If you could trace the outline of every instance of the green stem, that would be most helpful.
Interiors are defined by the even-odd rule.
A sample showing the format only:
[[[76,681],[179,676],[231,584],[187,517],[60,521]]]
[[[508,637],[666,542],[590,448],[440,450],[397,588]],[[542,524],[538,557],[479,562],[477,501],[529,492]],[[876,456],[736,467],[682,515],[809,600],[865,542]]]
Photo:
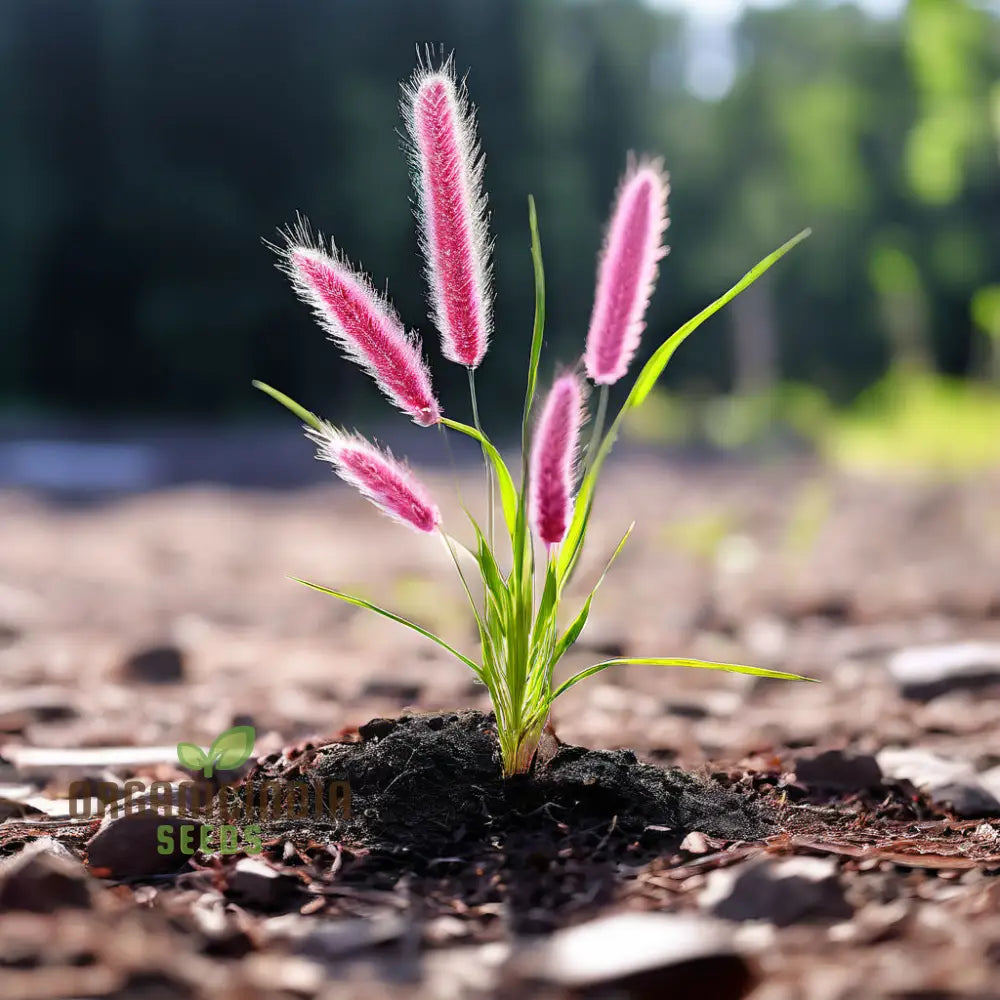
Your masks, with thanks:
[[[594,423],[592,435],[586,453],[584,476],[590,471],[600,443],[606,418],[609,392],[608,384],[602,384],[599,393],[597,412]]]
[[[461,507],[465,507],[457,465],[446,430],[444,422],[439,422],[437,426],[447,454],[449,465],[451,471],[453,483],[458,500]]]
[[[472,610],[481,637],[483,660],[478,675],[488,689],[496,712],[498,726],[502,732],[507,725],[505,721],[510,714],[509,698],[504,698],[504,692],[492,667],[496,660],[496,654],[493,645],[493,638],[481,616],[451,539],[439,525],[438,530],[449,552]]]
[[[488,500],[487,512],[488,540],[491,551],[494,546],[494,481],[491,463],[484,447],[482,452],[487,475]],[[474,425],[477,431],[482,435],[483,431],[479,416],[475,382],[475,369],[469,366],[468,374]]]
[[[485,633],[485,627],[482,621],[474,598],[458,559],[457,554],[447,533],[439,525],[438,530],[450,554],[468,599],[477,623]]]

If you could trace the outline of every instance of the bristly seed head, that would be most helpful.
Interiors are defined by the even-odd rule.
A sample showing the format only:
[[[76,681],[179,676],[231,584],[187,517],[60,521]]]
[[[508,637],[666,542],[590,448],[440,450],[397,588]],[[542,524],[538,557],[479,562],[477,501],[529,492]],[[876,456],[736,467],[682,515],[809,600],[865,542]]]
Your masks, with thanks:
[[[435,424],[440,418],[440,408],[433,392],[429,370],[423,358],[419,339],[407,332],[388,300],[377,292],[365,274],[352,268],[348,261],[333,247],[327,252],[320,240],[314,239],[303,220],[285,233],[286,247],[277,249],[282,259],[279,266],[290,278],[299,297],[311,307],[320,324],[348,357],[365,369],[390,401],[423,427]]]
[[[584,359],[588,377],[597,384],[613,384],[624,376],[638,345],[645,326],[645,315],[656,281],[659,261],[669,252],[661,240],[669,222],[667,214],[668,178],[659,160],[642,160],[638,164],[630,154],[628,166],[617,193],[599,264],[596,292]]]
[[[438,69],[422,65],[403,89],[401,110],[409,135],[413,179],[417,197],[417,213],[429,287],[433,320],[441,335],[443,353],[448,360],[476,369],[486,353],[492,324],[490,251],[486,198],[482,186],[484,159],[477,140],[475,113],[463,83],[457,83],[451,58]]]
[[[537,537],[548,546],[556,545],[564,539],[569,525],[575,476],[575,467],[584,412],[584,389],[577,374],[565,374],[556,379],[544,403],[532,443],[530,471],[530,492],[532,527]]]
[[[307,435],[318,445],[317,458],[331,463],[340,478],[357,488],[364,496],[389,517],[422,532],[432,533],[441,522],[440,512],[425,488],[416,478],[406,464],[394,458],[390,452],[381,450],[359,435],[345,433],[324,422],[320,431],[307,428]]]

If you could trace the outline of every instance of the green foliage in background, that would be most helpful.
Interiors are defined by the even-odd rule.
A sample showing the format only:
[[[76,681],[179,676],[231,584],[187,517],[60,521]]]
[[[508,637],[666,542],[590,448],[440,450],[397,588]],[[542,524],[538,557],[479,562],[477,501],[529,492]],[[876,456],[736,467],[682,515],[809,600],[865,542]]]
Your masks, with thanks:
[[[892,471],[935,478],[961,476],[1000,465],[1000,389],[995,382],[957,378],[899,365],[847,405],[836,406],[816,387],[781,382],[768,393],[753,395],[725,395],[687,401],[683,396],[660,394],[650,402],[650,414],[636,414],[625,427],[627,437],[645,444],[704,446],[720,453],[742,450],[766,454],[793,447],[817,453],[829,466],[864,472]],[[667,415],[657,433],[657,414]],[[683,410],[687,412],[684,422],[672,418]],[[703,536],[695,529],[693,545]]]
[[[891,470],[945,477],[965,474],[1000,464],[1000,392],[992,385],[897,368],[861,396],[851,409],[832,422],[820,441],[822,452],[835,464],[857,470],[874,471]]]

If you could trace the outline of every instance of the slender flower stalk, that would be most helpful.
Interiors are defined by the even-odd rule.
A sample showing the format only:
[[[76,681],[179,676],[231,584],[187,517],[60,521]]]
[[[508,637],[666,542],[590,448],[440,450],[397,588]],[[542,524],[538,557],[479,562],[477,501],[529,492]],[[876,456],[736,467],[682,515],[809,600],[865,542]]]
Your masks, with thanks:
[[[450,58],[440,69],[420,68],[403,88],[402,113],[411,139],[411,156],[422,247],[425,256],[433,320],[441,335],[444,357],[469,368],[478,368],[486,352],[492,324],[490,246],[485,195],[482,188],[484,161],[477,139],[475,113],[463,84],[458,84]]]
[[[426,489],[416,478],[406,464],[394,458],[391,453],[381,450],[359,435],[345,433],[324,422],[316,429],[307,429],[307,434],[317,445],[317,458],[331,463],[341,479],[355,487],[369,500],[386,515],[421,532],[432,532],[441,524],[441,515]]]
[[[588,377],[598,385],[612,385],[624,376],[638,346],[645,323],[645,315],[658,273],[658,263],[668,252],[661,239],[668,225],[667,208],[669,182],[660,160],[636,161],[631,157],[617,194],[599,264],[596,292],[584,359]]]
[[[494,472],[484,445],[483,454],[487,486],[487,528],[489,544],[493,548],[494,538],[494,511],[495,493]],[[467,368],[474,427],[482,436],[483,430],[480,419],[475,380],[475,368]]]
[[[388,399],[421,426],[436,424],[440,418],[440,409],[432,388],[429,370],[422,356],[420,340],[408,333],[387,299],[376,291],[367,276],[356,270],[334,249],[332,255],[312,243],[303,225],[288,233],[288,246],[282,253],[282,269],[288,274],[299,297],[312,308],[321,325],[346,354],[368,372]]]
[[[575,466],[583,417],[583,388],[576,374],[566,374],[556,379],[544,404],[536,431],[531,456],[530,478],[532,527],[537,537],[550,548],[565,539],[572,511]]]
[[[597,410],[590,439],[586,448],[585,457],[584,476],[586,476],[596,459],[597,452],[600,445],[607,413],[609,390],[607,383],[599,386]]]

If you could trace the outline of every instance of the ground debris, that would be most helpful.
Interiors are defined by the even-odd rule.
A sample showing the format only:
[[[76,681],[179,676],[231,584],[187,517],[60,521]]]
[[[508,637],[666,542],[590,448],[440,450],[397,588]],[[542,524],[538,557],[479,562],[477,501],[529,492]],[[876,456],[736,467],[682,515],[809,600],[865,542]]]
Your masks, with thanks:
[[[557,932],[544,940],[520,944],[514,948],[501,973],[501,996],[522,996],[525,984],[566,990],[579,997],[616,996],[636,998],[711,996],[713,1000],[738,1000],[746,996],[756,979],[750,963],[740,954],[724,925],[692,916],[645,913],[624,913],[608,916]]]
[[[195,818],[162,814],[153,809],[115,817],[108,813],[87,845],[87,862],[92,873],[108,879],[133,879],[172,873],[185,864],[195,851],[202,822]],[[160,829],[170,830],[170,850],[162,850]],[[189,833],[191,848],[185,852],[183,835]]]
[[[829,750],[816,754],[799,755],[795,762],[795,773],[797,780],[809,788],[842,791],[862,791],[880,788],[882,784],[882,772],[874,755],[841,750]]]
[[[93,902],[93,889],[91,881],[79,859],[58,841],[45,837],[35,840],[26,848],[0,865],[0,911],[27,911],[35,913],[51,913],[63,908],[89,909]]]
[[[237,902],[264,910],[282,908],[291,904],[301,894],[302,882],[293,875],[281,871],[264,861],[253,858],[241,858],[228,873],[228,892]]]
[[[968,642],[932,645],[904,648],[891,656],[888,662],[889,673],[899,686],[903,696],[917,700],[927,700],[955,690],[981,688],[991,684],[1000,685],[1000,642]]]
[[[978,817],[1000,815],[1000,802],[979,776],[973,766],[966,762],[946,758],[927,750],[916,748],[886,748],[878,754],[879,764],[886,776],[898,780],[906,780],[926,793],[933,802],[961,817]]]
[[[808,921],[836,921],[848,919],[853,911],[846,899],[836,863],[829,859],[801,857],[779,859],[761,857],[737,867],[716,870],[710,874],[699,901],[701,906],[717,917],[735,921],[760,920],[782,927]]]
[[[287,583],[287,574],[352,585],[471,650],[474,643],[448,561],[379,523],[336,489],[273,496],[200,487],[77,508],[0,495],[4,516],[16,518],[15,544],[0,547],[0,654],[5,682],[0,729],[0,859],[28,859],[33,845],[63,844],[72,858],[50,912],[0,907],[0,995],[6,1000],[109,997],[119,1000],[485,1000],[498,997],[505,967],[512,998],[572,995],[570,987],[518,978],[507,961],[559,933],[616,914],[706,918],[702,896],[713,877],[757,864],[805,860],[834,865],[850,918],[806,918],[782,927],[764,920],[724,921],[724,945],[761,972],[751,1000],[994,1000],[1000,949],[1000,817],[982,791],[1000,801],[995,649],[1000,645],[1000,548],[990,534],[1000,482],[996,472],[948,489],[826,474],[836,503],[813,549],[790,560],[784,539],[790,504],[816,467],[662,466],[623,460],[595,515],[595,546],[580,564],[580,584],[596,579],[621,522],[638,519],[634,539],[594,605],[616,646],[773,666],[822,679],[822,684],[788,685],[715,674],[625,667],[573,688],[557,704],[552,721],[562,741],[601,752],[565,751],[548,735],[538,778],[559,758],[545,792],[498,797],[495,762],[469,745],[492,746],[492,731],[479,729],[445,766],[428,766],[392,717],[405,699],[421,709],[487,708],[483,687],[410,634]],[[75,779],[178,781],[177,742],[206,746],[236,722],[256,726],[258,769],[225,780],[308,776],[338,757],[358,768],[358,822],[275,824],[254,861],[279,874],[251,878],[261,894],[232,892],[244,856],[199,855],[161,874],[99,879],[78,867],[99,822],[67,817],[68,787]],[[712,563],[664,543],[666,525],[724,505],[738,507],[740,546]],[[183,652],[182,683],[138,684],[121,671],[127,657],[156,635]],[[922,776],[913,750],[959,767]],[[716,997],[702,979],[696,990],[672,989],[666,996]],[[5,604],[11,588],[31,599],[22,612]],[[419,576],[419,605],[409,603],[413,589],[395,584]],[[618,983],[591,989],[597,996],[622,995]],[[470,793],[452,802],[456,772]],[[169,538],[170,571],[148,572],[160,564]],[[907,768],[883,754],[907,751]],[[662,774],[674,806],[662,808]],[[570,672],[595,657],[584,649]]]
[[[183,651],[173,644],[162,644],[137,649],[127,656],[120,667],[123,680],[146,684],[176,684],[185,680],[185,659]]]

